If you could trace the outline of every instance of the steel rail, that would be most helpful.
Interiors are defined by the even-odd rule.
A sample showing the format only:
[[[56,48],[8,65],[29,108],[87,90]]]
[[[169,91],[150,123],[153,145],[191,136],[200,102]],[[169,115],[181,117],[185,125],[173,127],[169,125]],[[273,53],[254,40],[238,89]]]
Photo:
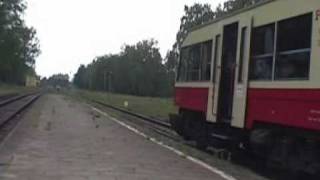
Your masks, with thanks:
[[[31,92],[33,93],[29,93],[21,95],[17,95],[9,98],[2,101],[0,101],[0,107],[3,107],[16,101],[24,98],[31,95],[37,94],[37,92]]]
[[[8,93],[10,94],[5,94],[0,96],[0,102],[8,99],[18,95],[18,93]]]
[[[27,108],[34,102],[43,94],[38,92],[36,93],[30,93],[23,95],[19,95],[15,97],[9,99],[2,102],[0,102],[0,109],[2,110],[6,110],[5,108],[10,105],[11,105],[20,101],[22,101],[22,103],[16,109],[12,109],[10,107],[7,111],[11,112],[5,115],[8,115],[4,117],[1,117],[4,119],[0,119],[0,127],[5,125],[6,123],[12,119],[18,114],[20,113]],[[26,99],[24,98],[29,98],[30,96],[30,99]],[[25,102],[23,101],[24,99],[25,101]]]
[[[124,109],[113,106],[97,100],[90,100],[93,102],[106,107],[123,113],[128,114],[130,115],[138,118],[148,122],[151,123],[161,126],[166,128],[171,129],[171,125],[168,123],[148,117],[144,115],[137,113],[132,112]]]
[[[219,159],[222,159],[230,161],[230,159],[225,159],[225,157],[229,152],[227,149],[223,148],[216,148],[211,146],[210,150],[205,150],[205,151],[198,148],[191,144],[190,145],[190,141],[185,140],[178,138],[181,136],[173,136],[167,132],[160,128],[155,126],[150,126],[149,128],[153,130],[153,132],[170,139],[178,143],[186,145],[193,149],[199,150],[204,153],[206,153],[210,155],[217,154]],[[122,113],[130,115],[137,118],[155,125],[158,125],[167,129],[172,130],[171,124],[163,122],[160,122],[160,120],[156,120],[146,116],[136,113],[131,112],[102,102],[101,101],[89,99],[92,102],[103,106]],[[140,124],[139,123],[132,121],[134,120],[128,120],[131,122],[136,124]]]

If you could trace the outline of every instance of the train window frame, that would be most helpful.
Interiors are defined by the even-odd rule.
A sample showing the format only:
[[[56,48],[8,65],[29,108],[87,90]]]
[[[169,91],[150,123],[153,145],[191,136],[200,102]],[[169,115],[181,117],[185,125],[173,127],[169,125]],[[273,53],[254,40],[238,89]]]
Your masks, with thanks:
[[[249,77],[250,81],[273,81],[273,72],[275,53],[276,49],[275,45],[276,39],[276,30],[277,26],[276,22],[275,22],[252,28],[251,37],[250,59],[250,72]],[[271,28],[273,34],[270,36],[273,38],[268,38],[273,41],[268,45],[272,46],[272,51],[268,52],[259,53],[255,52],[257,46],[255,46],[257,37],[260,38],[260,36],[257,36],[257,31],[260,31],[264,29],[269,29],[267,28]],[[269,61],[271,60],[271,67],[268,71],[267,77],[265,73],[260,73],[265,75],[264,76],[256,77],[255,78],[253,73],[254,73],[256,69],[254,66],[256,65],[255,63],[259,62],[262,60],[267,61],[267,58],[270,58]],[[268,39],[267,37],[265,40]],[[264,63],[267,64],[269,63]]]
[[[189,57],[187,72],[187,81],[192,82],[196,82],[200,80],[201,78],[201,69],[202,61],[201,63],[202,57],[201,58],[202,48],[202,44],[198,43],[199,44],[194,44],[194,45],[190,47]]]
[[[313,12],[304,14],[288,18],[277,22],[277,36],[276,43],[277,41],[276,54],[276,59],[274,65],[274,81],[282,81],[299,80],[303,81],[311,79],[310,78],[311,55],[312,51],[312,42],[313,20]],[[306,29],[301,30],[306,32],[305,36],[310,37],[308,38],[305,37],[305,45],[297,49],[291,48],[296,45],[289,44],[286,50],[283,46],[283,44],[279,45],[281,42],[281,31],[282,26],[288,25],[288,22],[293,21],[298,24],[300,20],[304,25],[307,19],[309,21],[307,26],[301,26]],[[295,70],[290,70],[296,72],[291,72],[290,76],[288,72],[286,76],[282,75],[278,72],[283,71],[283,67],[288,67],[288,65],[281,67],[280,63],[287,62],[291,62],[291,67],[297,66],[294,63],[304,63],[305,68],[305,72],[301,73],[304,75],[296,75],[302,72]],[[297,59],[291,58],[291,60],[286,60],[285,56],[286,57],[294,55],[297,57],[302,54],[307,55],[302,59]],[[290,36],[290,38],[302,38],[299,36]],[[287,28],[283,34],[289,33]],[[293,31],[299,31],[299,29],[293,29]],[[299,68],[302,66],[298,64]],[[291,76],[298,76],[296,77],[289,77]],[[301,44],[300,42],[298,46]]]
[[[184,51],[189,49],[191,47],[182,47],[180,50],[179,60],[179,64],[178,69],[176,81],[179,82],[183,82],[187,81],[187,73],[188,65],[186,60],[183,60],[183,57]],[[182,75],[182,71],[183,65],[182,67],[183,62],[185,64],[184,71]],[[188,55],[189,53],[189,51],[185,51],[187,52]],[[185,56],[188,57],[189,57],[189,55]]]
[[[238,78],[238,83],[242,84],[244,80],[244,79],[243,75],[244,77],[243,70],[245,69],[243,69],[245,61],[245,51],[247,47],[247,42],[248,30],[247,26],[241,28],[241,34],[240,51],[239,63]]]
[[[217,71],[217,66],[218,58],[222,55],[220,54],[221,52],[220,53],[221,43],[222,45],[221,40],[221,34],[219,34],[215,36],[214,54],[213,61],[212,79],[213,84],[214,83],[218,80],[216,80],[217,74],[216,75]]]
[[[213,40],[207,40],[209,41],[205,41],[191,45],[183,47],[180,50],[180,56],[179,61],[178,74],[176,80],[178,82],[210,82],[211,78],[211,74],[212,54],[212,49],[213,43],[212,45]],[[203,50],[206,44],[211,44],[211,48],[209,47],[210,50],[206,52],[211,52],[211,54],[207,55],[207,60],[204,59]],[[196,52],[194,50],[198,47],[200,47],[199,51],[200,55],[196,57],[192,54]],[[207,79],[206,75],[208,69],[209,70],[210,75]],[[186,54],[187,54],[185,58],[183,56],[183,52],[187,50]],[[184,74],[182,71],[184,67]],[[183,64],[185,65],[183,68]],[[198,62],[196,63],[193,62]]]
[[[250,61],[250,81],[305,81],[310,79],[311,63],[312,48],[312,44],[313,22],[313,13],[311,12],[307,12],[309,13],[302,14],[277,21],[273,23],[268,24],[256,27],[253,28],[251,35],[251,48],[250,52],[251,56]],[[291,49],[284,51],[280,51],[279,48],[279,25],[280,23],[292,20],[303,17],[304,16],[309,16],[310,20],[309,33],[309,37],[310,35],[308,46],[307,48],[295,49]],[[279,61],[281,61],[280,56],[287,56],[295,54],[300,55],[303,53],[308,53],[306,57],[307,61],[306,66],[307,70],[305,71],[306,76],[290,78],[291,77],[279,77],[278,72],[279,65]],[[252,46],[254,46],[254,30],[258,28],[262,28],[269,25],[273,25],[271,24],[275,24],[273,40],[274,44],[274,48],[273,55],[271,56],[271,53],[262,55],[254,55],[254,54]],[[273,57],[273,60],[271,70],[271,74],[272,72],[271,78],[260,79],[254,78],[252,77],[252,73],[254,70],[253,64],[257,59],[262,58],[267,58],[267,57]],[[281,24],[280,27],[281,29]]]
[[[201,67],[201,81],[203,81],[207,82],[211,80],[211,76],[212,70],[211,71],[212,57],[212,52],[213,42],[214,41],[210,40],[202,43],[201,53],[201,62],[202,60]],[[207,51],[205,52],[205,48]],[[205,55],[205,57],[204,58],[204,53]]]

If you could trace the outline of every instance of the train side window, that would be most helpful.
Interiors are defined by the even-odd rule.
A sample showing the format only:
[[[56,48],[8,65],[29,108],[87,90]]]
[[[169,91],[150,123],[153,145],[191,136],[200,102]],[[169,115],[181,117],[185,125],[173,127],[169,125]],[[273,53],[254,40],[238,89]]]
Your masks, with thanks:
[[[277,46],[277,54],[275,66],[275,80],[289,80],[304,79],[308,79],[309,77],[310,62],[311,46],[312,18],[312,13],[300,16],[284,20],[278,23]]]
[[[253,80],[272,80],[273,59],[274,55],[274,45],[275,27],[275,23],[259,27],[253,29],[252,36],[252,44],[251,59],[250,70],[251,68],[250,75],[250,79]]]
[[[211,77],[211,71],[212,53],[212,41],[208,41],[202,44],[202,53],[201,58],[203,62],[202,63],[201,74],[202,72],[201,79],[201,80],[205,81],[209,81]]]
[[[238,78],[238,82],[241,83],[243,82],[243,68],[245,57],[246,42],[247,32],[247,27],[243,27],[241,33],[241,40],[240,51],[239,68]]]
[[[178,73],[177,80],[179,82],[183,82],[187,80],[187,75],[188,65],[187,67],[188,63],[187,63],[188,61],[190,48],[188,47],[184,48],[182,48],[180,53],[180,57]]]
[[[188,60],[187,81],[199,81],[200,77],[200,69],[201,51],[201,44],[199,44],[192,46],[190,49],[190,58],[188,58],[189,62]]]
[[[178,71],[177,81],[180,82],[204,81],[210,81],[211,75],[212,52],[212,40],[206,42],[200,43],[186,47],[182,48],[180,52],[180,59]]]

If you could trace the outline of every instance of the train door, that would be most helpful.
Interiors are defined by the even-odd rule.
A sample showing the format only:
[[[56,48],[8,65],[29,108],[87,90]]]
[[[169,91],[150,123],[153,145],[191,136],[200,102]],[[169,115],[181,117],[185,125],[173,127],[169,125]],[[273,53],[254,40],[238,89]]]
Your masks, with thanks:
[[[214,33],[213,49],[212,60],[213,58],[212,67],[212,81],[213,85],[209,90],[207,117],[208,121],[210,122],[214,122],[214,123],[218,121],[217,116],[217,112],[218,108],[217,107],[218,101],[217,101],[219,94],[219,88],[221,72],[221,61],[222,41],[223,28],[224,27],[219,24],[218,24]]]
[[[220,81],[218,85],[217,114],[217,118],[218,122],[230,124],[232,119],[233,102],[234,94],[234,86],[236,67],[237,52],[238,42],[238,23],[235,23],[224,26],[223,30],[222,53],[220,72]]]
[[[250,50],[251,34],[252,24],[253,18],[245,18],[239,22],[239,31],[238,35],[239,37],[238,48],[239,50],[237,54],[237,62],[235,78],[234,85],[234,97],[232,115],[232,119],[231,126],[239,128],[244,128],[245,124],[246,107],[247,101],[247,96],[249,76],[249,68]]]

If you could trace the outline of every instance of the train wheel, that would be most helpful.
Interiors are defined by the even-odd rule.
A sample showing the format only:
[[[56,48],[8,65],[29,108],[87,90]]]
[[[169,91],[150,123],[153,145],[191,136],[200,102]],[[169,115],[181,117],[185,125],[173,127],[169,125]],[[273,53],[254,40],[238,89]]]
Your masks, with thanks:
[[[192,116],[192,113],[191,113],[187,111],[182,111],[182,113],[181,113],[183,121],[181,125],[182,128],[181,131],[183,135],[182,136],[184,140],[188,141],[192,140],[192,134],[193,124],[193,120],[194,120]]]
[[[184,119],[183,130],[182,128],[183,135],[183,139],[187,141],[193,140],[192,139],[192,135],[191,137],[192,132],[191,134],[190,129],[192,127],[191,122],[189,118],[190,117],[185,117]]]
[[[198,148],[202,150],[206,150],[208,147],[209,146],[208,141],[208,135],[206,125],[205,123],[201,121],[202,122],[198,122],[195,129],[195,133],[194,131],[196,137],[195,137],[197,149]]]

